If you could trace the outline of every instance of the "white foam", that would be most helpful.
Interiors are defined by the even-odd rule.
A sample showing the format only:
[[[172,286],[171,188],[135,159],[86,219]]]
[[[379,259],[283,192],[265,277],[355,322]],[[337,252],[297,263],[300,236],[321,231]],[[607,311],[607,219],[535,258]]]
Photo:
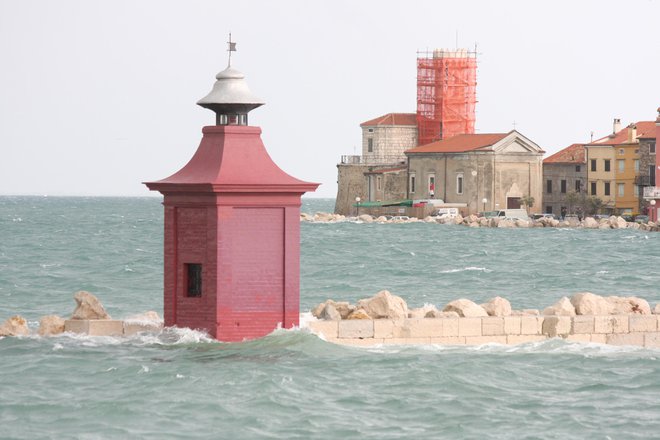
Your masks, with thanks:
[[[475,267],[469,266],[471,267],[467,267],[458,269],[450,269],[439,272],[442,273],[454,273],[466,271],[481,271],[487,273],[492,272],[492,270],[486,268],[480,267]]]

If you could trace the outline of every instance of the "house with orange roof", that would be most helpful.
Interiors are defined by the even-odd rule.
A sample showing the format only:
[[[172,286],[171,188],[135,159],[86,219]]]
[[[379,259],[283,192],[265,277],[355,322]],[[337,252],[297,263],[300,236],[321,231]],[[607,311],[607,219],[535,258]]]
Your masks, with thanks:
[[[578,194],[582,193],[586,190],[587,174],[586,150],[583,144],[576,143],[569,146],[548,157],[543,160],[543,211],[546,213],[551,213],[559,215],[563,212],[572,213],[577,209],[567,199],[568,194],[573,192]]]
[[[408,199],[441,199],[447,203],[464,203],[467,207],[463,214],[472,214],[483,211],[520,208],[523,196],[532,196],[535,200],[534,206],[527,210],[531,213],[540,211],[539,206],[542,199],[542,157],[544,152],[535,142],[514,130],[507,133],[462,134],[407,150],[405,154],[408,159]]]
[[[651,152],[651,143],[655,155],[655,143],[653,138],[655,130],[655,121],[640,121],[629,125],[621,130],[620,120],[615,118],[611,134],[585,145],[589,167],[588,175],[590,194],[601,198],[606,206],[605,212],[612,214],[634,214],[643,212],[643,188],[651,185]],[[643,151],[641,145],[645,147]]]

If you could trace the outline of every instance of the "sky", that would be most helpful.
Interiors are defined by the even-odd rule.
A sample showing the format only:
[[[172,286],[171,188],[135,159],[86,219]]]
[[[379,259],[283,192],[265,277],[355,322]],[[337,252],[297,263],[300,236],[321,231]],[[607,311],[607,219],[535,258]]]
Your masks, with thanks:
[[[214,124],[214,113],[194,104],[211,90],[216,74],[227,66],[227,39],[230,31],[239,50],[232,56],[232,65],[244,73],[250,89],[267,103],[250,113],[250,124],[260,126],[267,150],[279,167],[297,178],[322,184],[313,197],[335,197],[338,162],[342,154],[360,154],[362,122],[390,112],[416,112],[416,50],[478,46],[477,133],[507,132],[515,128],[551,154],[571,144],[610,134],[613,118],[621,118],[623,126],[638,120],[655,120],[660,102],[660,0],[586,1],[408,1],[268,1],[0,0],[0,195],[48,195],[153,196],[141,182],[164,179],[186,164],[199,145],[202,126]]]

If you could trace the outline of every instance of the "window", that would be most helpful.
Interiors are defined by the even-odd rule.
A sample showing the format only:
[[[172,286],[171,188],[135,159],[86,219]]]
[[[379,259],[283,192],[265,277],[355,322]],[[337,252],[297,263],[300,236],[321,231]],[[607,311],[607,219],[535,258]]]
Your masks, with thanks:
[[[623,173],[625,170],[625,160],[619,159],[621,160],[617,160],[618,167],[618,171],[619,173]]]
[[[462,174],[457,174],[456,183],[456,190],[457,194],[463,194],[463,174],[461,173]]]
[[[580,172],[581,171],[581,167],[580,165],[576,165],[575,170],[576,172]]]
[[[604,182],[604,195],[606,196],[610,196],[610,182]]]
[[[371,133],[375,132],[374,131],[374,129],[372,128],[368,128],[368,132]]]
[[[185,263],[186,287],[186,296],[191,297],[202,297],[202,265],[195,263]]]
[[[648,167],[650,179],[650,186],[656,186],[655,173],[655,165],[649,165]]]
[[[377,191],[381,191],[382,189],[382,176],[377,176],[376,179],[376,187]]]
[[[579,179],[575,181],[575,191],[576,193],[580,193],[582,189],[581,184],[581,179],[580,181]]]
[[[546,193],[551,194],[552,192],[552,180],[550,179],[549,178],[546,182]]]
[[[640,168],[640,163],[639,159],[635,159],[634,162],[634,170],[637,174],[639,172]]]
[[[625,150],[623,149],[619,149],[618,152],[619,155],[623,155],[625,154]]]
[[[597,171],[596,160],[597,159],[591,159],[591,169],[592,173],[593,171]]]
[[[656,142],[650,142],[649,147],[649,151],[651,154],[655,154],[656,150]]]
[[[595,182],[591,182],[591,195],[597,195],[597,183]]]
[[[552,206],[548,205],[549,206],[546,206],[545,212],[548,213],[552,213]]]
[[[416,175],[413,173],[412,173],[410,175],[410,193],[415,193],[415,192]]]
[[[643,191],[641,191],[641,187],[635,184],[633,189],[634,193],[632,193],[636,196],[641,197],[643,196]]]
[[[619,197],[623,197],[625,193],[625,184],[623,183],[618,183],[617,186],[617,192]]]
[[[567,181],[563,179],[562,178],[560,185],[561,183],[561,193],[564,194],[566,193]]]
[[[609,159],[605,159],[604,162],[604,171],[608,172],[611,171],[610,161]]]
[[[368,152],[373,152],[373,138],[369,138],[367,139],[368,147]]]
[[[428,193],[430,197],[434,197],[435,191],[435,176],[434,174],[430,174],[428,177]]]

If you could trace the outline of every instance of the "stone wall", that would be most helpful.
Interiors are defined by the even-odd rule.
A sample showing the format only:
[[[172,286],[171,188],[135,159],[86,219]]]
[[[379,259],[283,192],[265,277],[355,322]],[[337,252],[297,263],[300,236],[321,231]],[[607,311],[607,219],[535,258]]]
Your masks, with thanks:
[[[413,148],[417,146],[417,128],[415,125],[411,126],[393,125],[362,127],[362,155],[367,163],[379,163],[384,161],[380,158],[389,158],[385,161],[392,161],[397,158],[405,161],[404,151]],[[368,152],[369,139],[372,139],[372,152]]]
[[[458,318],[454,317],[432,318],[410,318],[397,320],[385,319],[363,319],[332,321],[312,321],[307,323],[308,328],[328,341],[336,344],[358,346],[370,346],[382,344],[430,344],[453,345],[480,345],[490,343],[513,345],[522,343],[542,341],[557,337],[570,341],[581,342],[589,342],[614,345],[630,345],[654,348],[660,348],[660,315],[632,315],[581,316],[521,316]]]
[[[580,181],[580,192],[588,192],[587,171],[587,163],[547,163],[543,165],[543,177],[542,182],[543,200],[539,202],[540,209],[545,213],[552,213],[558,215],[561,213],[561,207],[565,206],[569,209],[568,205],[565,200],[567,194],[571,192],[576,192],[576,181]],[[552,193],[547,193],[547,180],[552,181]],[[566,180],[566,193],[561,193],[561,181]],[[579,166],[580,172],[575,168]]]
[[[344,215],[356,215],[355,207],[351,206],[355,203],[356,196],[366,201],[368,196],[367,179],[364,173],[369,170],[369,166],[365,165],[343,164],[337,164],[338,172],[338,189],[334,213]]]

